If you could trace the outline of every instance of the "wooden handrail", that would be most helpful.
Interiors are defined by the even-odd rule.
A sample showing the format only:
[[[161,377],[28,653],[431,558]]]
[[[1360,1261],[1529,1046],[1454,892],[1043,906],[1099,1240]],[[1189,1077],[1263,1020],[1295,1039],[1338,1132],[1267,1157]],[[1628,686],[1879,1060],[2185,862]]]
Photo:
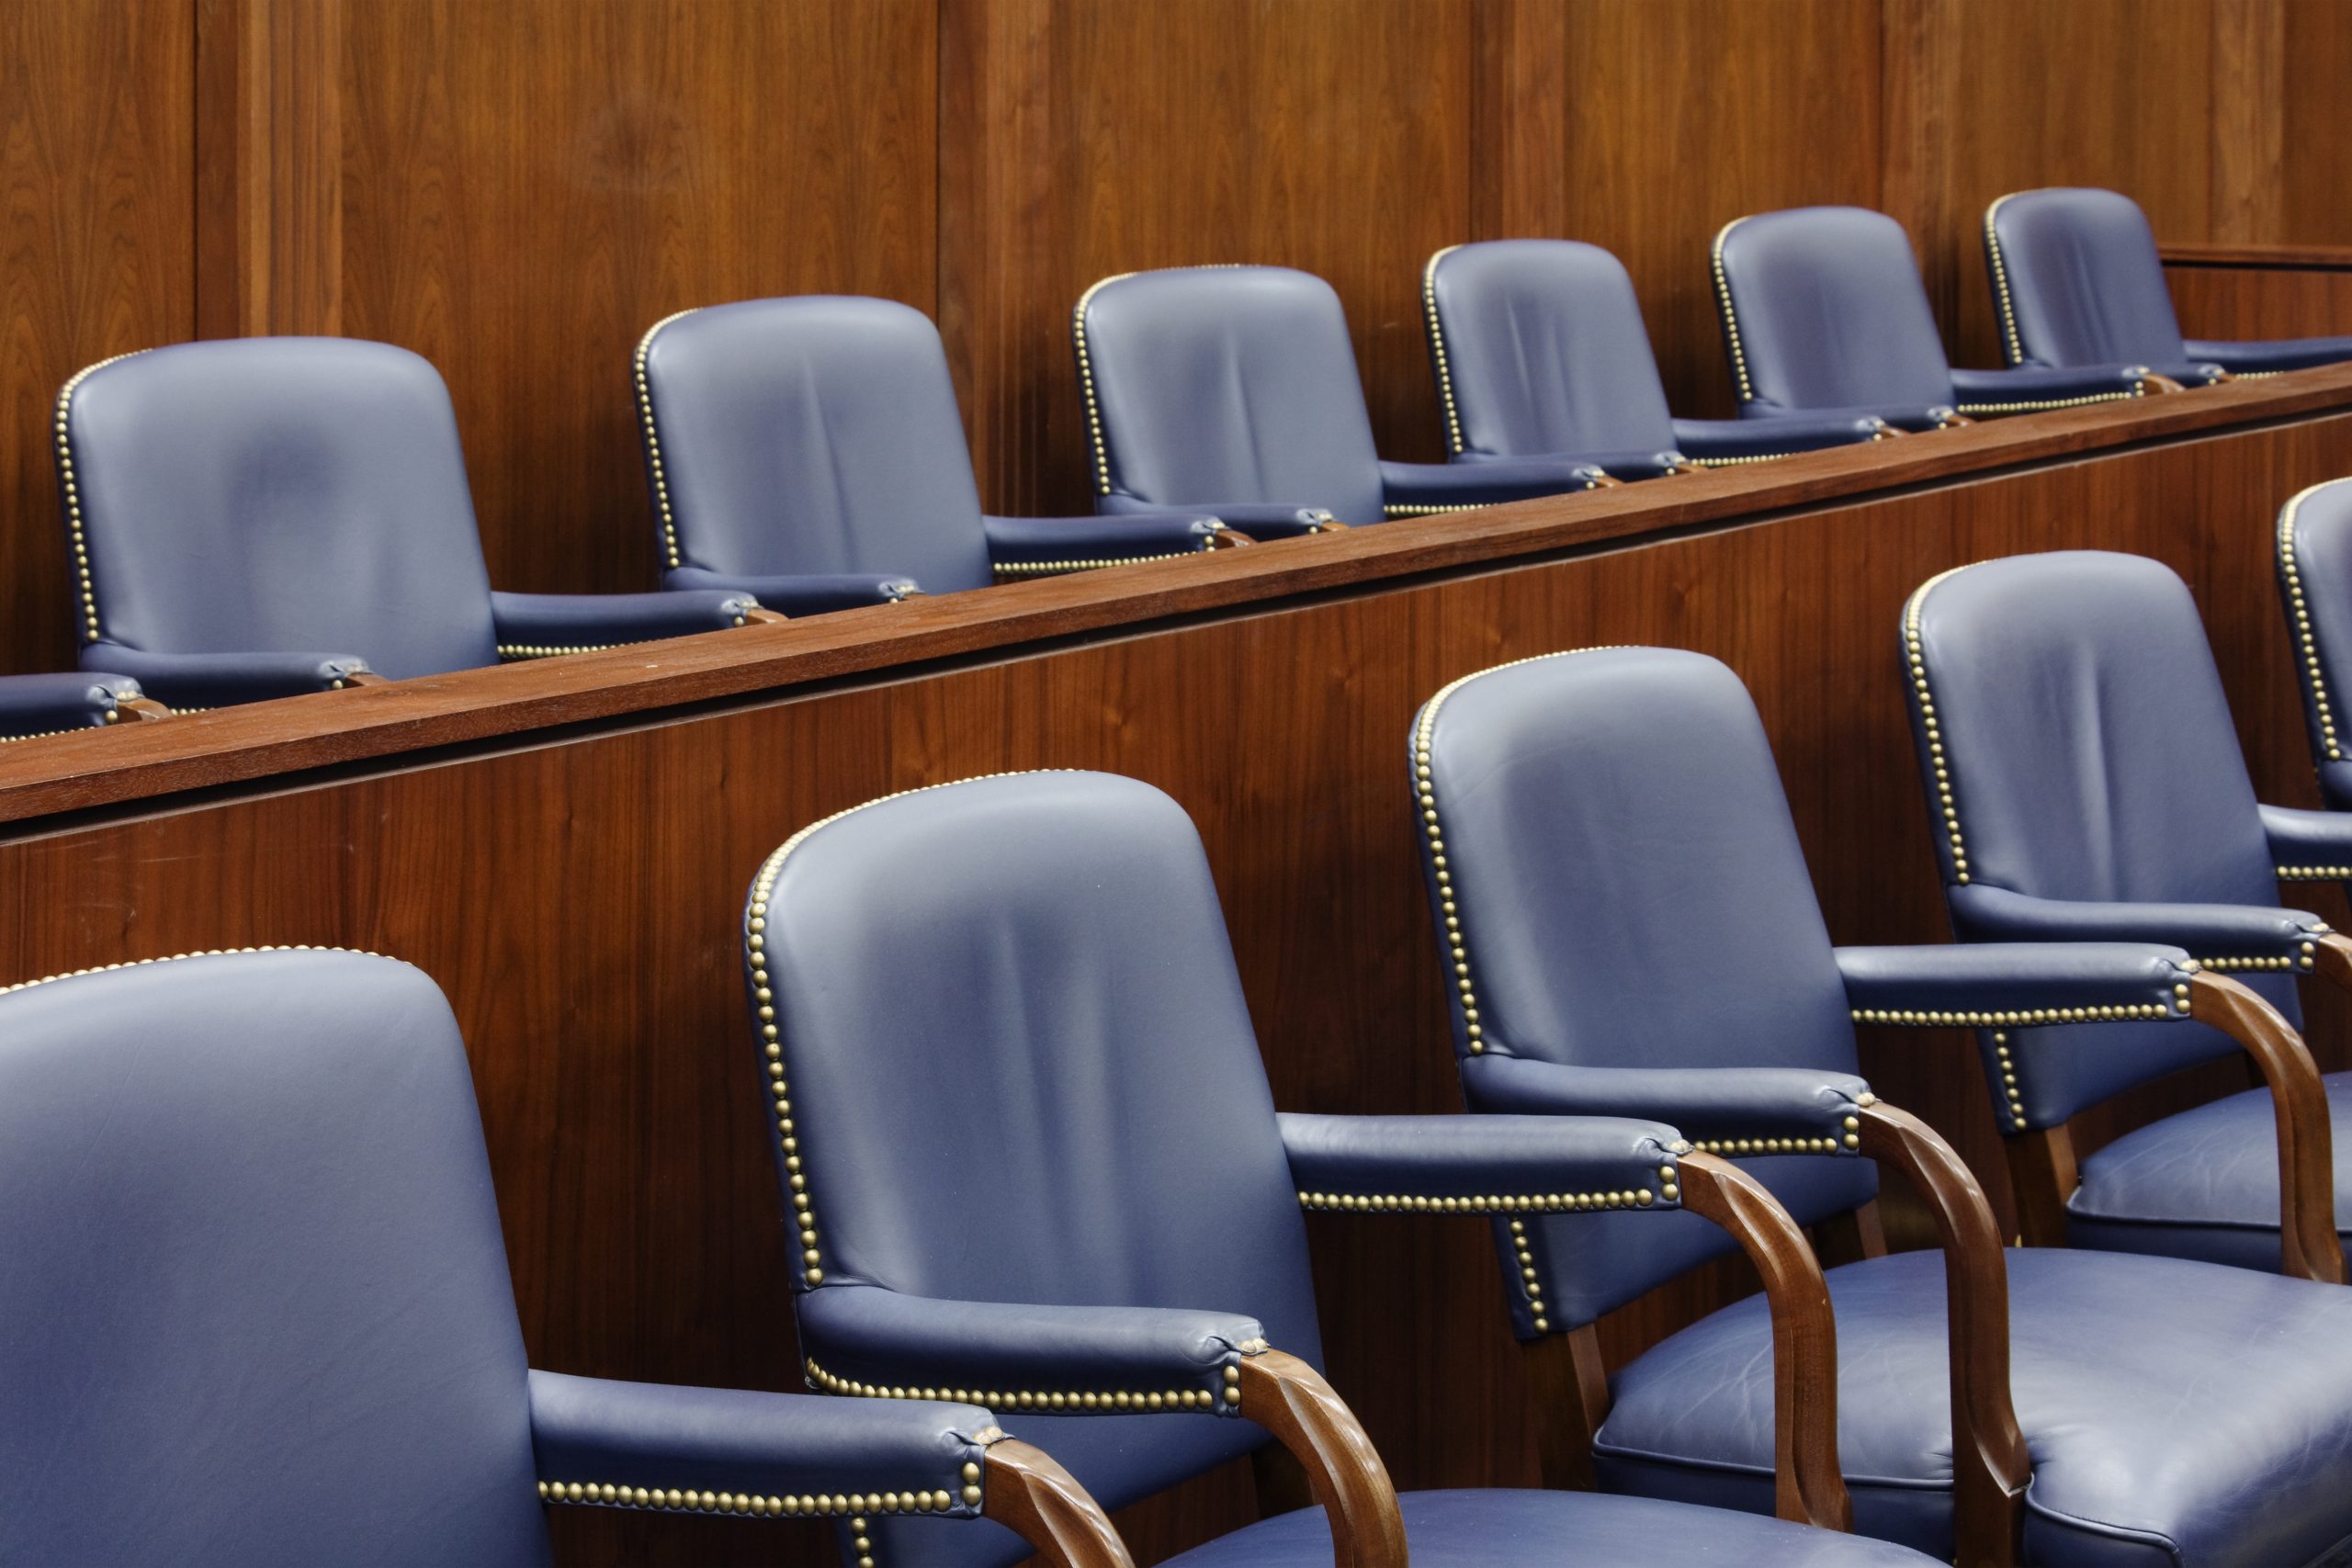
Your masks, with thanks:
[[[2324,1080],[2301,1037],[2265,998],[2244,984],[2205,968],[2190,977],[2190,1017],[2217,1028],[2239,1043],[2257,1065],[2273,1098],[2280,1172],[2282,1269],[2288,1276],[2340,1284],[2346,1281],[2346,1261],[2336,1232],[2334,1213],[2335,1181],[2331,1122]],[[2340,935],[2329,935],[2317,943],[2324,956],[2315,955],[2317,971],[2341,985],[2352,957],[2352,944]]]
[[[1044,1451],[1020,1440],[1005,1438],[985,1450],[983,1516],[1012,1529],[1035,1550],[1033,1561],[1044,1568],[1134,1568],[1132,1557],[1102,1508],[1067,1471]]]
[[[1378,1453],[1352,1413],[1314,1368],[1286,1352],[1269,1350],[1240,1358],[1237,1368],[1240,1414],[1272,1435],[1303,1464],[1315,1497],[1325,1508],[1333,1539],[1335,1568],[1407,1568],[1407,1542],[1395,1490]]]

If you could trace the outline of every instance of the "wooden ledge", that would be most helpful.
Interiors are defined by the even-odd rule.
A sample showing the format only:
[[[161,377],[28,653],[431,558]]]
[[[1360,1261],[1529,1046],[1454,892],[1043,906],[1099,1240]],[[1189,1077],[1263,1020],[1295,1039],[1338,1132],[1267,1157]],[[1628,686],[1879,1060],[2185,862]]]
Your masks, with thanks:
[[[2249,268],[2327,271],[2352,270],[2352,247],[2324,245],[2260,245],[2213,243],[2167,243],[2160,246],[2160,257],[2166,265],[2224,268]]]

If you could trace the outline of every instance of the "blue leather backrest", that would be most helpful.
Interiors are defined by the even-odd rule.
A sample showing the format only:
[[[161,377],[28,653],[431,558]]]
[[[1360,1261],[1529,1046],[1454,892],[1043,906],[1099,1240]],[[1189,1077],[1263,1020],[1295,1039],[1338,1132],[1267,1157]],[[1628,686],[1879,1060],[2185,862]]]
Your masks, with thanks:
[[[2119,192],[2092,188],[2050,188],[2013,194],[1994,202],[1986,213],[1984,238],[2008,362],[2065,367],[2116,363],[2173,365],[2188,358],[2153,232],[2140,207]]]
[[[885,799],[804,830],[764,866],[751,896],[777,1023],[823,1284],[877,1284],[911,1294],[981,1301],[1199,1308],[1254,1314],[1277,1348],[1320,1360],[1304,1229],[1214,885],[1195,830],[1181,807],[1151,786],[1109,774],[1043,773],[986,778]],[[1262,1441],[1256,1427],[1207,1415],[1010,1418],[1007,1428],[1044,1444],[1098,1495],[1120,1500],[1170,1484]],[[986,1532],[931,1529],[923,1562],[973,1562]]]
[[[186,959],[35,985],[0,997],[0,1562],[34,1563],[509,1564],[548,1560],[526,1410],[525,1358],[465,1053],[448,1008],[431,980],[405,964],[353,953],[283,951]]]
[[[1349,525],[1378,523],[1385,513],[1378,459],[1345,316],[1336,293],[1320,278],[1284,267],[1191,267],[1135,274],[1100,283],[1079,302],[1074,318],[1076,346],[1094,450],[1096,490],[1161,505],[1213,508],[1219,502],[1277,503],[1325,508]]]
[[[2067,551],[1989,560],[1929,581],[1905,608],[1905,641],[1915,734],[1928,777],[1938,764],[1923,728],[1920,701],[1932,701],[1956,819],[1947,824],[1934,803],[1936,851],[1948,889],[1962,881],[1953,833],[1965,857],[1965,882],[2052,899],[2279,905],[2273,864],[2232,717],[2193,598],[2178,576],[2155,560],[2109,552]],[[2041,1125],[2180,1066],[2235,1052],[2228,1039],[2199,1024],[2112,1023],[2018,1032],[2034,1041],[2033,1122]],[[2291,1021],[2301,1020],[2291,976],[2243,975]]]
[[[96,367],[69,385],[65,461],[71,461],[68,523],[86,547],[101,640],[153,653],[300,652],[358,654],[382,675],[400,678],[497,663],[491,596],[452,407],[439,374],[422,357],[388,344],[334,338],[256,338],[194,343],[152,350]]]
[[[921,311],[886,299],[809,296],[712,307],[673,318],[650,331],[640,346],[639,395],[663,564],[748,576],[854,572],[903,572],[934,592],[985,586],[992,580],[980,505],[948,366],[936,328]]]
[[[1596,649],[1508,665],[1456,682],[1423,706],[1413,737],[1421,812],[1435,811],[1455,907],[1450,915],[1435,882],[1425,814],[1423,841],[1437,920],[1458,919],[1474,1000],[1450,987],[1456,1048],[1473,1110],[1483,1060],[1510,1055],[1584,1067],[1719,1068],[1801,1066],[1853,1073],[1857,1053],[1844,987],[1762,726],[1737,675],[1705,655],[1659,649]],[[1560,1251],[1579,1258],[1571,1295],[1555,1299],[1555,1320],[1587,1321],[1730,1246],[1721,1232],[1692,1216],[1603,1214],[1545,1220]],[[1806,1222],[1868,1200],[1875,1174],[1862,1160],[1801,1156],[1765,1161],[1758,1171]],[[1476,1005],[1480,1033],[1474,1043],[1467,1007]]]
[[[1517,457],[1563,453],[1654,450],[1676,445],[1671,416],[1631,278],[1614,255],[1594,245],[1558,240],[1509,240],[1460,245],[1434,255],[1425,272],[1425,292],[1451,449]]]
[[[2295,656],[2312,754],[2330,802],[2341,807],[2345,784],[2352,780],[2352,730],[2346,728],[2352,716],[2352,480],[2337,479],[2309,488],[2288,500],[2278,517],[2276,557],[2283,605]]]
[[[1850,206],[1784,209],[1736,220],[1718,233],[1714,246],[1716,281],[1737,394],[1791,409],[1903,404],[1948,405],[1956,401],[1949,364],[1907,236],[1894,219]]]

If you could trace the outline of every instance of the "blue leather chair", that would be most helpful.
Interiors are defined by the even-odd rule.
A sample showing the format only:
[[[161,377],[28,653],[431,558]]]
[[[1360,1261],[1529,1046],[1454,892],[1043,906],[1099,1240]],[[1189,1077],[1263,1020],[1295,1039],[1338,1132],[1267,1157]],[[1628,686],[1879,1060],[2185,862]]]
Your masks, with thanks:
[[[949,368],[935,326],[919,310],[890,301],[849,296],[763,299],[687,311],[655,324],[637,348],[635,383],[665,586],[752,592],[766,606],[799,615],[984,586],[1001,581],[1158,559],[1248,540],[1198,511],[1112,519],[993,518],[982,514]]]
[[[1182,809],[1149,785],[1101,773],[1047,773],[978,779],[882,799],[803,829],[759,869],[745,908],[746,979],[800,1275],[796,1303],[812,1385],[908,1396],[986,1392],[1015,1432],[1046,1439],[1090,1491],[1115,1507],[1280,1438],[1304,1460],[1323,1510],[1272,1517],[1176,1559],[1189,1568],[1306,1568],[1335,1557],[1355,1568],[1402,1565],[1404,1531],[1419,1568],[1609,1565],[1645,1559],[1665,1540],[1693,1559],[1755,1564],[1917,1563],[1911,1554],[1792,1524],[1647,1501],[1554,1493],[1449,1492],[1396,1496],[1371,1445],[1322,1379],[1302,1208],[1532,1215],[1572,1210],[1664,1234],[1685,1206],[1724,1216],[1779,1269],[1778,1306],[1819,1312],[1820,1274],[1786,1215],[1725,1162],[1684,1152],[1671,1128],[1635,1119],[1290,1116],[1274,1111],[1201,843]],[[1807,1355],[1834,1356],[1826,1337],[1776,1362],[1792,1416],[1777,1431],[1793,1451],[1762,1483],[1785,1506],[1842,1511],[1826,1437],[1834,1379],[1804,1371]],[[901,1517],[876,1521],[877,1560],[971,1567],[1015,1562],[1020,1543]]]
[[[2177,389],[2175,383],[2141,364],[1977,370],[1953,368],[1949,363],[1906,234],[1894,219],[1850,207],[1817,207],[1770,212],[1735,220],[1717,233],[1713,247],[1713,280],[1742,417],[1875,413],[1905,430],[1923,430],[1966,418],[2026,413]]]
[[[1199,506],[1261,536],[1453,512],[1672,471],[1682,460],[1668,450],[1625,455],[1607,471],[1582,460],[1542,457],[1464,467],[1385,462],[1378,457],[1343,309],[1328,283],[1304,272],[1268,266],[1208,266],[1119,275],[1093,285],[1074,308],[1073,335],[1099,511],[1113,514],[1175,505]]]
[[[1945,1250],[1869,1256],[1828,1272],[1841,1352],[1839,1447],[1859,1529],[1969,1563],[2005,1560],[2014,1544],[2037,1563],[2217,1568],[2310,1562],[2352,1538],[2352,1290],[2197,1262],[2066,1251],[2004,1252],[1989,1205],[1954,1154],[1923,1125],[1875,1100],[1857,1070],[1854,1021],[1934,1024],[2062,1014],[2143,1019],[2145,1032],[2205,1033],[2191,1021],[2258,1000],[2174,948],[2120,944],[1834,948],[1820,914],[1761,724],[1736,675],[1694,652],[1627,648],[1532,659],[1456,681],[1425,705],[1412,731],[1412,779],[1465,1095],[1473,1111],[1672,1118],[1705,1149],[1744,1156],[1800,1221],[1818,1222],[1872,1197],[1871,1156],[1899,1160],[1935,1212]],[[1763,1307],[1752,1299],[1714,1314],[1619,1370],[1595,1445],[1604,1486],[1679,1499],[1760,1507],[1769,1460]],[[1574,1240],[1548,1218],[1510,1237],[1544,1293],[1550,1335],[1575,1330],[1721,1245],[1678,1215],[1641,1237],[1612,1215],[1616,1235]]]
[[[2186,949],[2208,968],[2237,972],[2285,1018],[2300,1026],[2298,982],[2305,974],[2352,984],[2352,944],[2311,913],[2281,907],[2278,882],[2326,878],[2352,861],[2352,818],[2258,805],[2196,606],[2184,582],[2159,562],[2127,555],[2076,550],[1992,560],[1936,577],[1912,595],[1902,627],[1909,697],[1949,911],[1962,941],[2163,942]],[[2207,1259],[2259,1269],[2280,1268],[2279,1183],[2273,1097],[2255,1089],[2138,1128],[2078,1161],[2066,1125],[2075,1113],[2125,1089],[2232,1050],[2210,1030],[2135,1024],[1989,1031],[1979,1035],[2029,1240]],[[2352,1074],[2328,1076],[2318,1133],[2335,1152],[2352,1145]],[[2338,1215],[2352,1213],[2352,1183],[2333,1157],[2321,1171]]]
[[[772,618],[742,593],[558,595],[493,592],[481,551],[453,411],[439,375],[422,357],[388,344],[334,338],[255,338],[185,344],[132,355],[83,370],[64,386],[56,409],[57,467],[74,580],[83,670],[137,678],[153,696],[177,708],[213,706],[717,629]]]
[[[1057,1466],[1004,1436],[987,1411],[953,1403],[851,1402],[566,1376],[526,1368],[465,1051],[447,1003],[420,971],[377,956],[324,949],[199,954],[10,986],[0,999],[0,1560],[14,1564],[544,1564],[550,1557],[543,1507],[554,1504],[776,1517],[903,1513],[1019,1522],[1048,1562],[1130,1568],[1110,1524]]]
[[[1456,245],[1432,254],[1422,274],[1426,323],[1450,457],[1455,464],[1574,453],[1616,471],[1610,453],[1677,451],[1699,468],[1752,463],[1800,452],[1878,439],[1895,432],[1876,415],[1812,419],[1792,414],[1773,422],[1673,419],[1630,277],[1616,257],[1598,246],[1563,240],[1508,240]]]
[[[1992,202],[1984,216],[1984,243],[2006,358],[2011,366],[2059,368],[2123,362],[2143,363],[2184,384],[2201,386],[2233,375],[2256,377],[2352,359],[2352,337],[2339,336],[2260,342],[2185,341],[2178,325],[2155,240],[2142,209],[2127,197],[2106,189],[2060,187],[2014,193]]]
[[[0,743],[82,728],[100,728],[130,718],[149,719],[168,716],[168,709],[144,698],[137,682],[127,678],[69,673],[47,673],[0,677]]]
[[[2352,762],[2336,726],[2340,705],[2352,679],[2352,481],[2336,480],[2309,487],[2283,505],[2277,523],[2276,560],[2280,592],[2302,695],[2309,739],[2323,796],[2335,812],[2352,812]],[[2280,860],[2281,880],[2335,880],[2333,871],[2352,881],[2352,858],[2337,863],[2312,863],[2318,857],[2297,856]]]

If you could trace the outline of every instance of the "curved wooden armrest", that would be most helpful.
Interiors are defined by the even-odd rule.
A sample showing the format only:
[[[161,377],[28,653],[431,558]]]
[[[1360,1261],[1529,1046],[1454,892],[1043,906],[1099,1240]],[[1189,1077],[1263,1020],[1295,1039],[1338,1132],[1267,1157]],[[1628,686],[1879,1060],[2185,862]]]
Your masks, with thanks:
[[[1592,490],[1621,487],[1624,481],[1603,471],[1588,483],[1587,490]]]
[[[1951,429],[1970,426],[1977,422],[1973,418],[1955,412],[1946,415],[1939,423],[1939,428]]]
[[[361,670],[351,671],[340,678],[340,685],[348,688],[354,688],[390,684],[389,677],[376,671]]]
[[[1315,1369],[1288,1353],[1270,1350],[1241,1358],[1237,1368],[1240,1414],[1275,1437],[1303,1465],[1315,1497],[1326,1510],[1333,1540],[1335,1568],[1407,1568],[1407,1543],[1395,1491],[1380,1457],[1353,1415]]]
[[[1311,535],[1323,535],[1349,531],[1351,525],[1332,517],[1316,525],[1309,530]]]
[[[1105,1513],[1075,1479],[1046,1452],[1017,1439],[1003,1439],[989,1446],[985,1454],[986,1490],[982,1515],[1012,1529],[1036,1550],[1034,1561],[1044,1568],[1134,1568],[1133,1559]]]
[[[1775,1401],[1775,1513],[1782,1518],[1845,1532],[1851,1528],[1851,1501],[1838,1465],[1835,1328],[1826,1280],[1803,1231],[1768,1189],[1729,1161],[1696,1151],[1678,1156],[1681,1206],[1715,1223],[1735,1237],[1761,1274],[1771,1322]]]
[[[2143,395],[2149,395],[2181,392],[2186,389],[2181,382],[2168,376],[2159,373],[2151,372],[2140,378],[2139,385]]]
[[[1945,1257],[1953,1449],[1956,1561],[1962,1564],[2011,1564],[2018,1559],[2025,1488],[2031,1475],[2031,1461],[2016,1417],[2010,1386],[2009,1306],[2003,1245],[1991,1208],[1979,1184],[1954,1150],[1919,1119],[1883,1102],[1871,1102],[1857,1111],[1861,1153],[1904,1169],[1934,1213]]]
[[[1707,471],[1697,463],[1688,458],[1684,457],[1670,468],[1669,473],[1678,475],[1684,474],[1696,474]]]
[[[1913,434],[1882,420],[1878,430],[1874,432],[1871,439],[1874,442],[1905,438]],[[1949,426],[1951,420],[1942,422],[1944,425]]]
[[[1221,525],[1209,536],[1208,549],[1216,550],[1252,546],[1257,542],[1249,536],[1228,526]]]
[[[116,700],[116,717],[110,722],[120,722],[124,715],[138,722],[153,722],[170,718],[175,716],[168,706],[152,698],[139,696],[135,697],[120,697]]]
[[[743,611],[743,625],[758,625],[786,624],[789,618],[780,612],[762,606],[753,606]]]
[[[2265,998],[2245,986],[2212,970],[2200,970],[2190,977],[2190,1018],[2214,1026],[2239,1043],[2256,1063],[2273,1097],[2280,1168],[2282,1270],[2287,1276],[2339,1284],[2346,1282],[2346,1262],[2335,1229],[2331,1120],[2321,1073],[2300,1035]],[[2352,942],[2333,933],[2318,940],[2314,968],[2339,985],[2352,971]]]

